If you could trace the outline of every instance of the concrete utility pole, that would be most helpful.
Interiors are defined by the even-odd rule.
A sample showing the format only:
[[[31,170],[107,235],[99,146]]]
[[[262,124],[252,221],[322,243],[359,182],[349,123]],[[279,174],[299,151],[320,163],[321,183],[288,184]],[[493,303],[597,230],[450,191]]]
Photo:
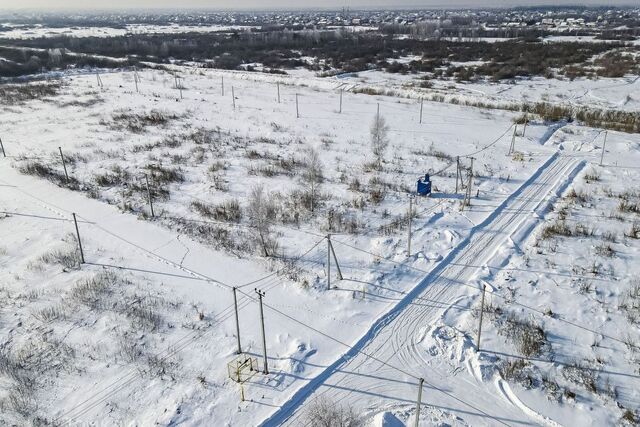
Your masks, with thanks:
[[[425,99],[421,98],[420,113],[420,118],[419,123],[422,124],[423,120],[423,110],[424,100]]]
[[[82,244],[81,245],[81,240],[78,226],[77,221],[76,214],[72,213],[74,223],[78,242],[79,252],[80,252],[81,264],[84,264],[85,262]]]
[[[329,247],[334,261],[336,265],[339,280],[343,280],[343,275],[342,275],[340,266],[332,243],[330,239],[330,235],[328,235],[329,243]]]
[[[514,152],[515,148],[515,144],[517,128],[517,124],[514,124],[514,132],[513,134],[511,143],[508,154],[510,155]]]
[[[224,80],[224,76],[222,76],[221,79],[221,92],[223,93],[221,93],[224,98],[225,93]]]
[[[412,229],[412,211],[414,195],[410,193],[409,197],[409,201],[408,222],[408,234],[407,255],[411,257],[411,251]]]
[[[136,92],[139,93],[138,82],[138,75],[136,70],[134,66],[134,80],[136,88]]]
[[[65,175],[65,178],[68,183],[69,179],[67,168],[63,153],[61,149],[61,147],[59,147],[59,151],[63,167]]]
[[[297,92],[296,95],[296,117],[299,118],[300,118],[299,111],[299,96]]]
[[[377,107],[377,114],[376,116],[378,120],[380,116],[380,105],[378,102]]]
[[[331,240],[331,236],[329,233],[327,236],[328,245],[327,248],[327,268],[326,272],[327,276],[327,290],[331,290]]]
[[[232,93],[233,107],[234,111],[236,108],[236,101],[234,88],[232,85]]]
[[[261,326],[262,332],[263,350],[264,364],[264,368],[263,372],[265,375],[269,374],[267,356],[266,343],[265,328],[264,323],[263,302],[263,298],[266,294],[256,288],[255,291],[258,295],[260,308]]]
[[[342,113],[343,99],[343,90],[341,87],[340,92],[340,96],[339,111],[340,115]]]
[[[233,286],[233,297],[234,301],[235,317],[236,328],[237,340],[237,354],[241,354],[242,353],[241,344],[240,334],[239,319],[238,309],[237,298],[237,288]],[[264,327],[263,325],[263,329],[264,331]]]
[[[472,193],[473,173],[473,165],[474,159],[472,156],[470,159],[471,161],[468,180],[468,184],[465,192],[465,196],[463,202],[462,209],[460,210],[464,211],[465,206],[469,206],[470,204],[471,197]]]
[[[414,425],[415,427],[419,427],[419,421],[421,409],[421,402],[424,379],[420,377],[419,382],[419,387],[417,400],[416,405],[416,413]]]
[[[149,182],[148,175],[149,174],[145,174],[146,187],[148,195],[148,200],[150,207],[150,212],[153,219],[155,216],[153,204],[152,194]]]
[[[7,157],[6,154],[3,143],[1,137],[0,139],[0,148],[2,152],[3,156],[4,157],[6,158]]]
[[[459,188],[460,170],[460,158],[458,155],[456,158],[456,163],[457,167],[456,172],[456,181],[455,194],[458,194]]]
[[[480,350],[481,335],[484,309],[485,294],[486,290],[486,285],[483,284],[481,300],[481,307],[479,319],[478,329],[478,333],[476,345],[476,351],[479,352]]]
[[[605,131],[604,139],[603,144],[601,155],[600,164],[600,166],[603,166],[603,162],[605,151],[606,143],[608,132],[609,131]]]

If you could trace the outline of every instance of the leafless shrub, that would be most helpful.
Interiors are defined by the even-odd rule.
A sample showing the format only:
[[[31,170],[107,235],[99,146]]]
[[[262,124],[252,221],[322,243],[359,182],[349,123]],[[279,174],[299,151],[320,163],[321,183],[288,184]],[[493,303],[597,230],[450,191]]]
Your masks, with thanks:
[[[120,307],[121,312],[130,320],[132,327],[136,330],[143,329],[141,330],[153,331],[159,328],[161,324],[161,316],[156,311],[156,307],[152,300],[143,296],[135,295]]]
[[[38,259],[38,261],[43,263],[50,264],[59,264],[68,269],[73,269],[79,266],[81,261],[77,249],[74,247],[65,247],[63,248],[59,248],[53,249],[41,255]]]
[[[640,223],[634,222],[630,227],[629,231],[624,235],[630,238],[639,239],[640,237]]]
[[[518,318],[512,313],[508,313],[507,315],[499,319],[499,334],[504,336],[511,340],[516,346],[519,352],[526,357],[536,356],[540,355],[543,351],[549,347],[545,332],[542,327],[530,321]]]
[[[595,253],[600,256],[604,257],[608,257],[610,258],[615,256],[616,252],[610,244],[607,244],[603,243],[598,245],[595,248]]]
[[[93,309],[103,309],[108,307],[107,298],[119,284],[124,282],[124,284],[131,283],[125,281],[119,276],[112,272],[108,271],[103,271],[89,278],[83,279],[77,282],[75,286],[71,289],[70,294],[71,298],[77,302],[88,306]]]
[[[359,427],[364,426],[364,422],[358,415],[352,407],[327,400],[323,398],[318,398],[309,404],[306,412],[304,425],[315,427]]]
[[[191,204],[191,208],[203,216],[209,218],[219,221],[239,223],[242,217],[242,210],[239,201],[236,199],[232,199],[217,205],[208,204],[200,201],[195,201]]]
[[[227,168],[227,166],[225,162],[220,160],[218,160],[214,162],[209,166],[208,170],[210,173],[214,173],[228,169]]]
[[[93,177],[97,185],[104,187],[111,187],[121,185],[127,182],[131,179],[130,173],[119,165],[112,166],[110,171],[102,174],[98,174]]]
[[[226,250],[232,253],[241,254],[239,253],[249,252],[252,247],[250,243],[253,239],[241,230],[230,230],[226,227],[214,224],[198,223],[177,219],[173,225],[178,228],[178,232],[186,234],[195,239],[205,244],[213,246],[215,249]]]
[[[640,214],[640,202],[635,202],[628,200],[621,200],[619,203],[617,208],[619,212],[626,213],[631,213]]]
[[[166,167],[161,164],[149,164],[144,167],[151,175],[152,181],[156,184],[161,185],[179,182],[184,182],[184,176],[180,168]]]
[[[578,202],[582,204],[589,202],[591,200],[591,196],[586,192],[582,191],[576,191],[575,189],[571,189],[567,195],[565,197],[570,200],[576,202]]]
[[[57,185],[75,190],[80,189],[80,182],[75,177],[71,176],[67,179],[61,167],[59,168],[55,168],[48,164],[46,164],[37,160],[29,160],[19,165],[18,170],[22,173],[28,175],[32,175],[49,180]]]
[[[148,126],[163,126],[172,120],[177,119],[177,115],[171,113],[154,110],[146,113],[139,113],[123,112],[112,114],[112,121],[109,125],[112,129],[120,130],[125,129],[133,133],[141,133],[145,131]]]
[[[327,212],[327,231],[337,233],[342,233],[357,234],[361,227],[361,224],[352,216],[344,212],[333,209],[329,209]]]
[[[250,223],[256,232],[258,240],[262,248],[264,256],[269,256],[274,253],[277,246],[276,240],[272,239],[271,233],[272,223],[275,218],[276,212],[275,207],[270,198],[269,194],[266,193],[262,184],[253,188],[249,197],[249,203],[247,209],[247,214]]]
[[[628,424],[632,426],[635,426],[640,425],[640,419],[637,414],[633,411],[629,409],[626,409],[623,414],[621,418],[621,421]]]
[[[597,375],[595,370],[582,365],[576,362],[574,363],[563,367],[561,371],[563,377],[567,380],[575,384],[581,385],[591,392],[597,392]]]
[[[385,154],[389,143],[388,134],[389,129],[383,116],[377,114],[372,122],[370,130],[372,152],[376,158],[378,165],[381,166]]]
[[[618,306],[625,311],[627,317],[630,322],[637,325],[640,324],[640,281],[635,279],[631,284],[630,288],[624,296],[622,301]]]
[[[526,388],[531,388],[534,384],[534,378],[531,371],[531,364],[523,359],[515,359],[513,360],[505,360],[498,365],[498,369],[503,379],[507,381],[513,381],[521,385]]]
[[[40,99],[57,95],[62,85],[58,80],[54,82],[4,85],[0,86],[0,103],[2,104],[9,105],[16,104],[35,99]]]
[[[50,322],[54,320],[61,319],[65,319],[67,316],[67,307],[62,304],[56,304],[56,305],[45,307],[41,309],[36,311],[33,315],[38,319],[44,322]]]
[[[587,183],[592,182],[598,182],[600,179],[600,174],[596,171],[592,169],[584,174],[584,179]]]

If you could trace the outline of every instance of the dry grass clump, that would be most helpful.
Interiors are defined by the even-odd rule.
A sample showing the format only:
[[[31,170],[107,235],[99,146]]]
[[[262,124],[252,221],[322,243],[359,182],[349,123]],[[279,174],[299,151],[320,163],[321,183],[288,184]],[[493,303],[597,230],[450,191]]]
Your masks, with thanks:
[[[57,81],[56,82],[17,84],[5,85],[0,86],[0,104],[11,105],[20,103],[36,99],[40,99],[57,95],[62,86],[61,82]]]
[[[169,122],[178,118],[175,114],[152,109],[150,112],[140,113],[135,113],[126,111],[118,113],[114,113],[112,116],[112,122],[108,124],[112,129],[119,130],[127,130],[133,133],[142,133],[146,131],[147,127],[154,126],[166,126]]]
[[[498,319],[499,329],[499,334],[504,336],[513,342],[520,353],[527,357],[537,356],[550,347],[544,330],[540,325],[536,324],[529,320],[517,318],[514,313],[509,313]]]
[[[242,218],[242,209],[238,200],[239,199],[231,199],[220,204],[214,205],[199,201],[194,201],[190,207],[204,217],[213,219],[218,221],[239,223]]]

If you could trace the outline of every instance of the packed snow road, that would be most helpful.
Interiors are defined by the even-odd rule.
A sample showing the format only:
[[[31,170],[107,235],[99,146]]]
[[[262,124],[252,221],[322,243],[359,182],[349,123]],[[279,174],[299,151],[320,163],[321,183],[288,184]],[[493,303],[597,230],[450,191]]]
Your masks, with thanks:
[[[475,334],[475,325],[469,325],[461,345],[456,345],[452,335],[460,332],[444,327],[440,328],[433,326],[450,311],[461,308],[458,304],[469,292],[470,285],[479,288],[478,280],[474,280],[481,266],[486,265],[501,247],[511,240],[524,238],[522,229],[532,230],[531,225],[547,206],[549,200],[563,190],[585,163],[575,156],[555,154],[540,169],[482,223],[409,294],[394,308],[375,324],[370,331],[344,356],[311,381],[262,424],[267,425],[305,425],[305,409],[316,399],[346,403],[365,413],[377,413],[381,411],[410,412],[414,410],[419,378],[425,378],[423,420],[444,417],[455,424],[484,425],[534,425],[555,423],[532,410],[494,382],[484,378],[474,353],[472,338]]]

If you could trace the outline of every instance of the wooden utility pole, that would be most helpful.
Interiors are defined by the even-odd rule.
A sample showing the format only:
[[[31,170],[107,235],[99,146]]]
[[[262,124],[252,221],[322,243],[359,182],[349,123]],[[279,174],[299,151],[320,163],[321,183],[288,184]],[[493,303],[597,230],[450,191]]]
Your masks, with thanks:
[[[63,167],[65,175],[65,178],[68,183],[69,179],[67,168],[63,153],[61,149],[61,147],[59,147],[59,151]]]
[[[522,136],[525,137],[527,127],[528,123],[528,116],[525,112],[525,119],[523,132]]]
[[[225,93],[224,80],[224,76],[222,76],[221,79],[221,89],[222,95],[224,98]]]
[[[415,427],[419,427],[419,423],[421,408],[422,391],[423,389],[424,379],[420,377],[419,381],[419,385],[418,394],[416,405],[416,413],[414,425]]]
[[[237,298],[237,289],[238,288],[234,287],[232,288],[233,292],[234,305],[235,313],[236,335],[237,335],[237,354],[241,354],[242,353],[241,344],[240,334],[239,319],[238,309]],[[264,326],[263,329],[264,331]]]
[[[148,176],[149,175],[145,174],[146,187],[148,195],[148,200],[150,207],[150,212],[153,219],[155,217],[152,194],[149,182]]]
[[[236,101],[234,88],[232,85],[232,92],[233,106],[234,111],[236,108]]]
[[[423,110],[424,100],[425,99],[421,98],[420,113],[420,118],[419,123],[422,124],[423,120]]]
[[[296,117],[299,118],[300,118],[299,111],[299,96],[297,92],[296,95]]]
[[[377,107],[377,114],[376,116],[378,120],[380,116],[380,105],[378,102]]]
[[[79,250],[81,262],[81,264],[84,264],[85,262],[83,250],[77,221],[76,214],[72,213],[74,223],[77,237]]]
[[[407,251],[407,255],[411,257],[411,251],[412,229],[412,211],[414,195],[410,193],[409,197],[409,201],[408,222],[408,234]]]
[[[97,83],[100,88],[102,88],[104,87],[99,72],[96,72]]]
[[[340,98],[339,107],[339,111],[340,115],[342,113],[343,99],[343,90],[341,87],[340,92]]]
[[[268,367],[267,353],[266,344],[266,339],[264,321],[263,302],[263,298],[266,294],[256,288],[255,291],[258,294],[260,310],[261,323],[262,337],[263,347],[264,367],[263,372],[265,375],[269,374]]]
[[[279,104],[281,103],[280,92],[280,82],[277,82],[277,100]]]
[[[600,162],[600,166],[603,166],[603,162],[605,151],[606,143],[608,132],[609,131],[605,131],[604,139],[602,149]]]
[[[480,312],[478,328],[478,332],[476,346],[476,351],[479,352],[480,350],[482,327],[484,308],[485,295],[486,289],[486,285],[483,284],[481,300],[481,308]]]
[[[0,139],[0,150],[2,151],[3,157],[7,158],[3,143],[1,137]]]

